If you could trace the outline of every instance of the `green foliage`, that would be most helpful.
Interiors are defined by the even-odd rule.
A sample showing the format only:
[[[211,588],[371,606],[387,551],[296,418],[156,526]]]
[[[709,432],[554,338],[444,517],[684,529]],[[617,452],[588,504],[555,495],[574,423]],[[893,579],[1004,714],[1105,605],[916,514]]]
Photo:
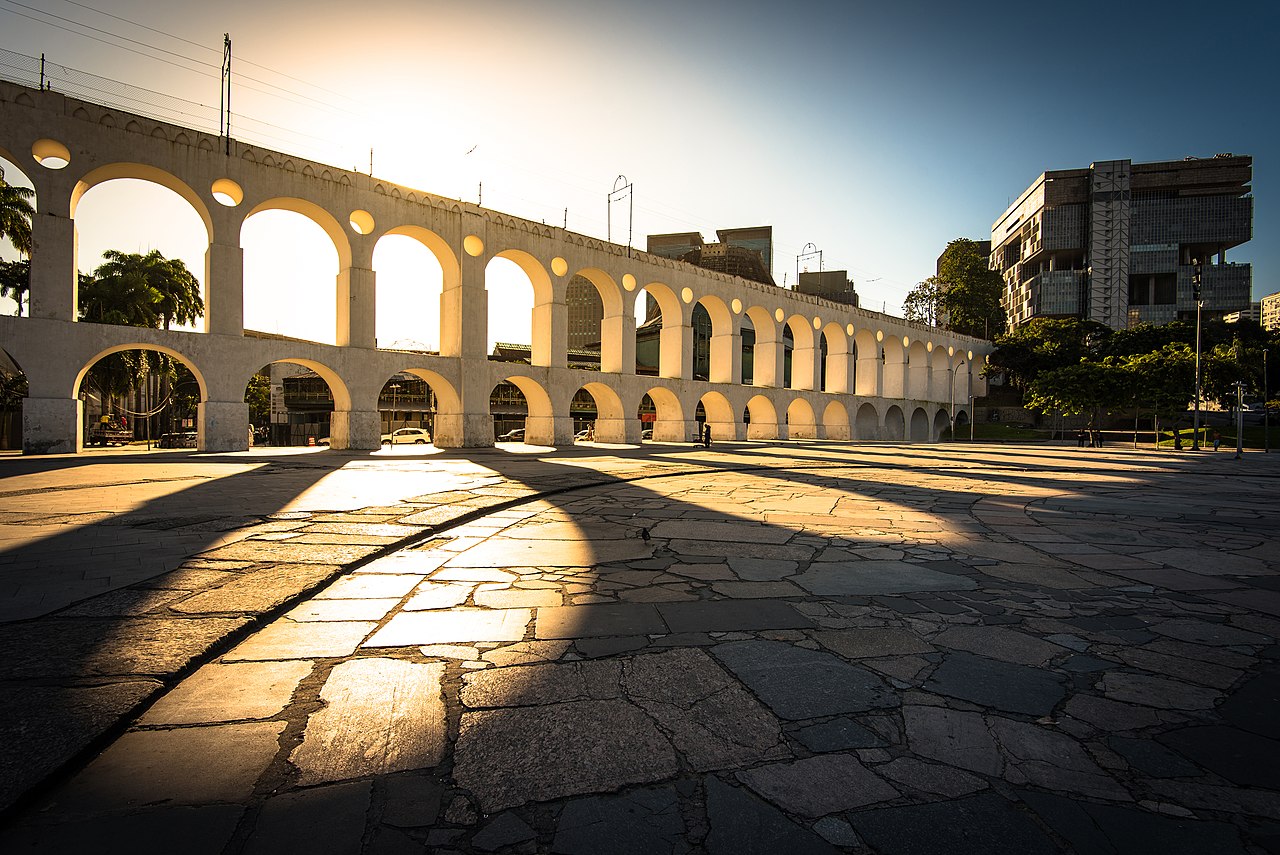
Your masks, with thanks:
[[[1104,325],[1095,322],[1072,319],[1035,318],[1028,323],[995,338],[996,349],[990,358],[988,367],[984,370],[988,375],[1003,372],[1015,386],[1025,389],[1043,373],[1077,364],[1084,358],[1098,356],[1098,344],[1110,330]]]
[[[35,213],[30,201],[34,196],[33,191],[27,188],[10,185],[4,179],[4,171],[0,168],[0,239],[7,239],[20,254],[29,257],[32,249],[31,220]]]
[[[245,403],[249,404],[251,424],[265,422],[270,417],[270,383],[268,374],[256,373],[251,378],[246,388]]]
[[[10,262],[0,261],[0,296],[11,298],[17,303],[17,313],[20,318],[23,313],[23,307],[28,298],[30,279],[30,261],[25,259]]]
[[[939,319],[942,294],[942,285],[938,277],[931,277],[916,285],[904,300],[904,316],[906,320],[931,326],[936,325]]]
[[[940,316],[949,330],[983,338],[990,338],[1003,332],[1007,324],[1006,315],[1001,303],[1003,281],[999,273],[989,269],[988,259],[975,241],[963,237],[949,242],[939,259],[936,279],[941,284],[942,292],[939,304]]]
[[[204,306],[199,282],[181,260],[165,258],[155,249],[145,255],[121,253],[110,249],[104,255],[104,262],[89,277],[81,277],[80,311],[81,319],[108,324],[169,328],[173,322],[184,324],[193,322],[203,315]]]

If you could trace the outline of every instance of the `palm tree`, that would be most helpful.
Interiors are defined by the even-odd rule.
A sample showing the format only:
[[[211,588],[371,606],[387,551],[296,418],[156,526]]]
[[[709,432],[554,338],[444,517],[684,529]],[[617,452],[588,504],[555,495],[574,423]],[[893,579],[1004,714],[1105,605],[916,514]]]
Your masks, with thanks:
[[[115,250],[104,252],[104,263],[94,271],[93,278],[99,283],[108,283],[113,300],[112,309],[122,310],[127,320],[99,320],[104,323],[120,323],[128,325],[159,327],[168,330],[172,323],[189,324],[202,316],[204,309],[199,282],[180,259],[165,259],[158,251],[153,250],[145,255],[123,253]],[[147,302],[147,309],[114,302],[114,298]]]
[[[27,299],[30,281],[30,260],[23,259],[11,262],[0,261],[0,296],[12,298],[17,304],[17,313],[20,318],[23,313],[23,306]]]
[[[17,251],[24,256],[30,257],[32,248],[31,220],[35,212],[29,201],[34,195],[33,191],[27,188],[9,185],[4,179],[3,169],[0,167],[0,238],[7,238]]]

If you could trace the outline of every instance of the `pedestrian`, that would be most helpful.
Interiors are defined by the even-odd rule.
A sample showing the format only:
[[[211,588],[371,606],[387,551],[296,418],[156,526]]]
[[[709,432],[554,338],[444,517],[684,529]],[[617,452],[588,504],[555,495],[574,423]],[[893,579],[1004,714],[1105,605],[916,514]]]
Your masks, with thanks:
[[[1181,451],[1183,447],[1180,431],[1175,427],[1174,434],[1174,450]]]
[[[588,441],[594,441],[595,437],[594,430],[594,421],[589,423],[587,430],[586,439]]]
[[[1086,434],[1085,430],[1082,428],[1077,431],[1077,440],[1078,448],[1085,448],[1085,442]]]
[[[1215,452],[1219,450],[1221,439],[1220,433],[1215,429],[1212,433],[1212,437],[1213,449]]]
[[[703,426],[701,440],[702,438],[702,444],[704,448],[710,448],[711,444],[711,429],[709,423],[704,422]]]

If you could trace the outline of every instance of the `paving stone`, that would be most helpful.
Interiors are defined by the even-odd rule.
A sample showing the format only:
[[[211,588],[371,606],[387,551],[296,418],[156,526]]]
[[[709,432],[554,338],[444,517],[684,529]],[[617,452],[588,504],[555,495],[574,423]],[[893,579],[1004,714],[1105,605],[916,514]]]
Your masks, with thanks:
[[[86,820],[14,827],[0,833],[0,850],[8,853],[31,852],[67,853],[76,852],[91,852],[95,855],[170,855],[176,850],[188,855],[219,855],[229,842],[244,811],[239,805],[211,805],[200,807],[182,807],[162,808],[120,816],[101,816]]]
[[[93,618],[44,620],[0,625],[0,680],[49,680],[61,678],[136,675],[166,676],[177,673],[205,654],[224,638],[247,624],[245,618],[206,618],[198,619],[137,617],[114,620]]]
[[[716,593],[732,598],[781,598],[806,596],[807,592],[787,581],[727,581],[713,583],[712,588]]]
[[[776,855],[781,852],[790,855],[834,855],[838,850],[817,834],[793,822],[777,809],[743,789],[726,784],[712,776],[705,779],[707,814],[709,829],[705,844],[708,855]]]
[[[141,719],[140,724],[148,725],[219,723],[241,720],[270,718],[284,709],[301,680],[312,672],[313,663],[306,661],[254,662],[206,665],[158,700]]]
[[[1263,634],[1250,632],[1223,624],[1204,621],[1183,619],[1164,621],[1152,624],[1150,628],[1155,633],[1191,643],[1205,645],[1226,646],[1243,645],[1264,646],[1274,641]]]
[[[409,646],[444,643],[467,643],[481,641],[518,641],[524,638],[531,611],[527,609],[494,610],[459,608],[448,611],[434,612],[402,612],[394,616],[363,645],[367,647],[386,647]]]
[[[312,599],[285,614],[286,619],[298,622],[329,621],[379,621],[393,610],[400,601],[399,599],[333,600]]]
[[[650,855],[654,853],[668,853],[678,855],[692,851],[685,837],[685,824],[681,813],[678,794],[670,787],[640,789],[616,796],[595,796],[571,800],[564,806],[557,823],[551,852],[566,855],[598,855],[606,852],[612,855]]]
[[[382,823],[405,828],[419,828],[434,825],[438,816],[443,793],[443,784],[427,774],[415,773],[401,773],[386,776],[382,779],[385,794],[381,817]]]
[[[921,705],[906,705],[902,709],[908,747],[915,754],[975,772],[991,775],[1002,775],[1004,764],[997,745],[982,714]]]
[[[1135,808],[1093,803],[1052,794],[1027,791],[1018,794],[1053,830],[1067,841],[1074,853],[1123,853],[1127,855],[1189,855],[1245,853],[1236,830],[1225,823],[1161,816]]]
[[[899,794],[897,790],[868,770],[851,754],[825,754],[788,763],[771,764],[736,773],[736,777],[764,797],[791,813],[814,818],[896,798]]]
[[[1194,810],[1206,810],[1232,814],[1280,820],[1280,794],[1232,786],[1223,786],[1178,780],[1165,780],[1156,779],[1145,782],[1152,793],[1178,805]]]
[[[364,781],[312,788],[276,795],[266,801],[244,849],[245,855],[275,855],[282,852],[304,852],[310,855],[343,855],[360,851],[371,794],[371,782]]]
[[[695,535],[690,540],[673,539],[668,546],[675,554],[683,556],[710,556],[732,560],[740,558],[775,561],[803,562],[810,560],[814,553],[814,548],[806,546],[727,541],[706,541]]]
[[[464,705],[472,709],[492,707],[528,706],[579,700],[617,698],[623,693],[618,684],[623,665],[615,660],[549,663],[500,668],[465,675],[459,698]]]
[[[886,627],[882,628],[856,628],[816,632],[812,634],[815,640],[830,650],[848,658],[882,657],[909,654],[931,653],[936,650],[933,646],[909,630],[899,628]]]
[[[1064,707],[1064,712],[1068,715],[1090,724],[1106,732],[1116,732],[1134,730],[1148,727],[1159,723],[1161,719],[1156,710],[1146,706],[1136,705],[1087,694],[1077,693],[1070,698]]]
[[[692,579],[704,581],[719,581],[734,580],[740,577],[723,564],[698,564],[678,563],[667,568],[665,572]]]
[[[1151,777],[1164,778],[1195,777],[1202,774],[1202,770],[1184,757],[1152,740],[1126,737],[1112,736],[1107,741],[1108,746],[1127,761],[1132,768],[1144,775]]]
[[[534,839],[537,833],[513,812],[507,811],[499,814],[487,823],[471,840],[472,845],[479,850],[487,852],[494,851]]]
[[[474,586],[467,584],[442,584],[427,582],[421,585],[415,590],[414,595],[403,605],[403,610],[408,611],[431,610],[451,608],[463,604],[471,595]]]
[[[1005,779],[1017,784],[1029,783],[1056,791],[1076,792],[1100,798],[1131,801],[1126,790],[1104,773],[1073,738],[1044,727],[997,716],[987,716],[987,725],[1006,761]]]
[[[354,563],[379,551],[383,547],[375,545],[343,544],[308,544],[285,541],[244,540],[201,553],[201,557],[207,559],[222,559],[277,564],[281,563],[327,565],[345,565]]]
[[[452,568],[476,568],[512,566],[571,567],[588,566],[646,558],[652,555],[651,544],[637,537],[624,540],[545,540],[498,537],[473,547],[450,559],[446,566]]]
[[[1065,652],[1062,647],[1027,634],[1006,628],[985,626],[981,627],[951,627],[933,638],[933,644],[965,651],[1004,661],[1027,665],[1043,665]]]
[[[327,658],[351,655],[362,641],[378,624],[371,622],[320,622],[298,623],[290,621],[277,621],[259,631],[223,657],[223,662]]]
[[[1164,709],[1193,710],[1211,709],[1222,695],[1218,691],[1169,679],[1142,674],[1113,672],[1106,673],[1099,684],[1107,697],[1115,700]]]
[[[1050,673],[1032,668],[965,653],[956,653],[948,656],[925,684],[925,688],[931,691],[1001,710],[1039,716],[1049,714],[1066,695],[1065,687]]]
[[[898,700],[892,691],[872,672],[846,662],[830,654],[798,647],[784,642],[764,640],[721,643],[710,651],[778,715],[790,721],[897,706]]]
[[[736,544],[784,544],[793,537],[793,532],[781,527],[763,524],[755,521],[739,520],[721,522],[704,520],[665,520],[656,525],[649,531],[653,538],[676,539],[694,538],[706,542],[730,542]]]
[[[866,810],[850,814],[849,821],[867,844],[880,855],[989,855],[996,852],[1018,853],[1022,855],[1054,855],[1060,850],[1031,818],[997,795],[988,793],[950,801]]]
[[[538,639],[567,639],[588,638],[596,636],[640,636],[665,633],[669,628],[659,615],[655,606],[647,604],[621,604],[599,603],[537,609],[536,635]]]
[[[1280,790],[1280,743],[1275,740],[1231,727],[1212,725],[1178,729],[1157,736],[1158,741],[1226,779],[1242,786],[1252,786],[1272,790]]]
[[[0,694],[0,809],[7,808],[17,798],[65,763],[148,698],[161,690],[161,683],[153,680],[140,680],[95,686],[40,686],[6,687]]]
[[[445,670],[441,663],[418,664],[383,658],[358,658],[339,663],[332,671],[319,695],[325,706],[309,717],[301,744],[292,752],[290,760],[300,771],[299,784],[306,785],[436,766],[443,755],[445,746],[445,711],[440,684]]]
[[[893,761],[877,766],[875,770],[877,774],[905,787],[949,798],[956,798],[986,789],[989,784],[978,777],[948,766],[927,763],[911,757],[901,757]]]
[[[278,750],[277,738],[285,726],[284,722],[259,722],[155,731],[126,732],[55,795],[51,812],[58,815],[81,815],[138,808],[152,804],[197,805],[218,802],[242,802],[251,795],[258,776],[266,769]]]
[[[798,565],[796,561],[761,558],[733,557],[729,559],[729,565],[738,578],[747,581],[771,581],[784,579],[794,574]]]
[[[1161,564],[1204,575],[1217,576],[1241,576],[1268,575],[1274,572],[1267,563],[1257,558],[1233,554],[1219,549],[1207,554],[1204,549],[1181,548],[1173,548],[1142,554],[1145,560],[1154,564]]]
[[[1219,706],[1218,713],[1227,722],[1239,728],[1264,736],[1271,737],[1275,735],[1275,710],[1280,709],[1280,669],[1273,665],[1268,670],[1254,677],[1235,691]]]
[[[707,601],[659,604],[656,608],[672,633],[693,632],[756,631],[762,630],[810,628],[814,623],[789,604],[778,600],[758,600],[754,601]]]
[[[487,651],[481,658],[498,666],[516,665],[558,660],[569,648],[569,641],[531,641],[513,644]]]
[[[471,712],[462,715],[460,733],[455,746],[454,777],[458,785],[475,794],[485,812],[491,813],[531,801],[542,801],[569,796],[612,791],[629,784],[656,782],[676,773],[677,762],[674,750],[648,717],[636,707],[622,700],[589,701]]]
[[[905,562],[864,560],[846,563],[814,564],[805,572],[792,577],[792,581],[814,594],[825,596],[860,595],[864,596],[924,591],[949,591],[974,589],[978,585],[973,579],[955,574],[936,571]]]
[[[827,721],[802,728],[794,732],[794,736],[809,750],[815,752],[845,751],[852,749],[885,747],[888,743],[878,734],[846,716],[840,716]]]
[[[414,574],[380,574],[355,574],[346,576],[338,580],[316,595],[317,599],[361,599],[400,598],[406,595],[421,583],[425,577]]]
[[[477,607],[500,609],[551,607],[562,606],[563,598],[559,590],[535,590],[507,589],[505,590],[480,590],[475,593],[474,601]]]
[[[136,588],[113,591],[85,600],[59,612],[59,616],[68,617],[94,617],[137,616],[162,609],[165,605],[188,595],[189,591],[148,588]]]

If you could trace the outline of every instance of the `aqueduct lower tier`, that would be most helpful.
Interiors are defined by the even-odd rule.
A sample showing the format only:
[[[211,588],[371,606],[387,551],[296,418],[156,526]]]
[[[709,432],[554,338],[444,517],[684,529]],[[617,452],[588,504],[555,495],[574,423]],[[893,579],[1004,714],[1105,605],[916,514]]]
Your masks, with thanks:
[[[378,401],[383,385],[400,371],[426,379],[436,396],[435,442],[442,447],[483,447],[494,442],[488,397],[496,384],[506,379],[522,389],[529,407],[525,441],[555,446],[573,442],[570,400],[585,387],[597,402],[596,438],[606,442],[636,442],[640,439],[639,404],[647,393],[656,406],[655,440],[691,439],[700,402],[716,439],[787,438],[933,440],[984,386],[978,370],[991,348],[989,343],[696,267],[350,172],[97,105],[0,81],[0,155],[23,168],[36,189],[29,318],[0,318],[0,345],[27,374],[30,394],[24,403],[24,449],[30,452],[77,452],[84,438],[80,385],[88,369],[105,354],[135,348],[159,349],[185,362],[200,386],[199,443],[203,450],[238,450],[247,446],[245,387],[254,373],[273,361],[299,362],[327,380],[334,396],[332,446],[371,450],[380,444]],[[75,207],[88,189],[107,180],[127,177],[156,182],[178,193],[199,215],[207,232],[204,332],[168,331],[77,322]],[[318,223],[338,253],[335,345],[245,335],[241,227],[250,215],[268,209],[293,210]],[[379,238],[400,234],[421,241],[443,268],[438,355],[386,350],[375,347],[376,278],[371,256]],[[531,365],[488,360],[486,264],[498,256],[518,264],[533,285]],[[577,274],[594,284],[603,305],[600,371],[568,368],[566,285]],[[641,289],[657,300],[662,316],[658,377],[636,375],[634,301]],[[701,305],[712,320],[708,379],[693,379],[693,308]],[[753,385],[743,386],[741,333],[754,329]],[[792,340],[790,378],[785,378],[786,332]]]

